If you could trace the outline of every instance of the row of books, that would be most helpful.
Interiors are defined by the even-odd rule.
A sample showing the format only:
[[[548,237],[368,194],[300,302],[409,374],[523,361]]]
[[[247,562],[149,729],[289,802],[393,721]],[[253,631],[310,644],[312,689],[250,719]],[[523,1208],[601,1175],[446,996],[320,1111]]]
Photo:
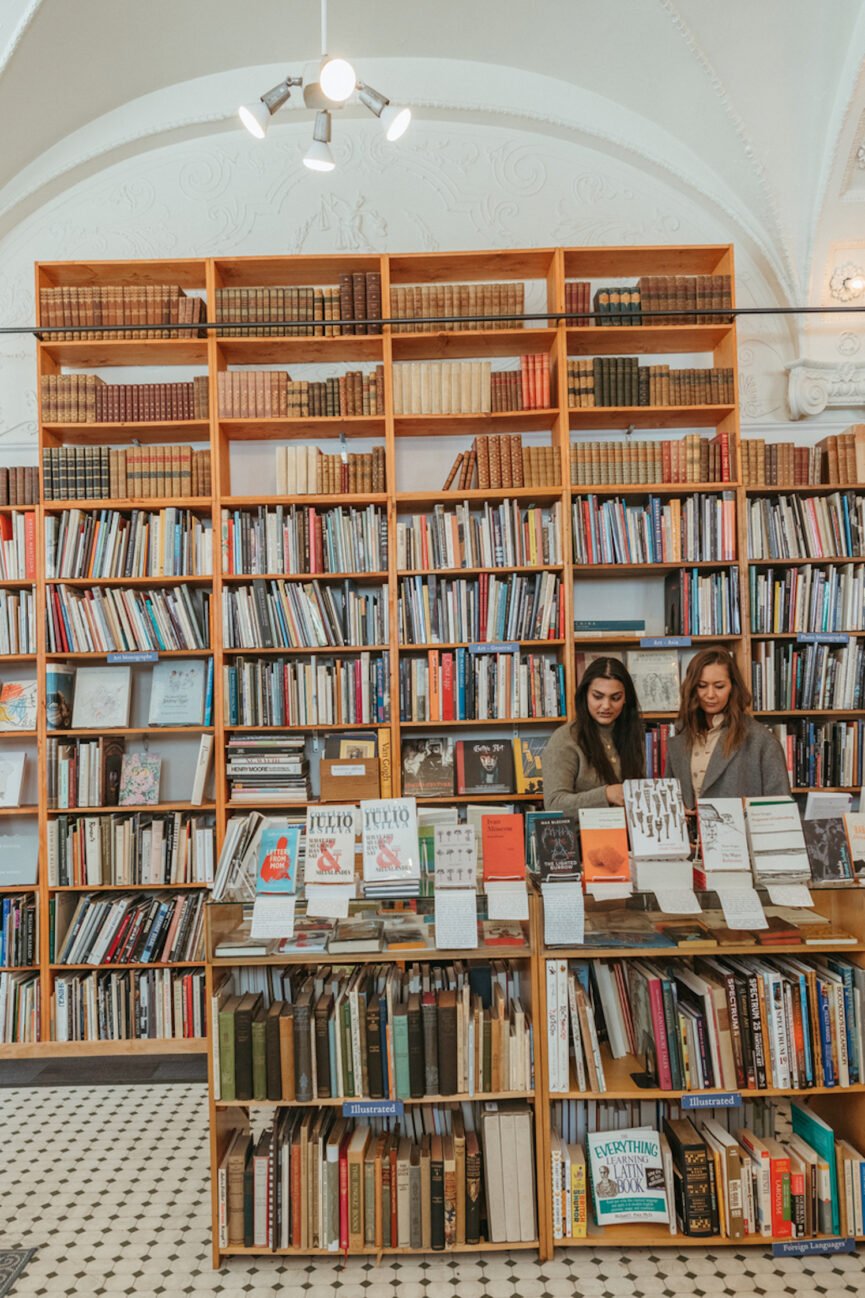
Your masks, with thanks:
[[[759,710],[860,710],[865,704],[865,646],[860,640],[839,648],[823,644],[796,645],[759,642],[752,647],[752,670],[751,683],[754,709]]]
[[[592,299],[592,310],[597,314],[593,324],[599,326],[731,323],[732,283],[730,275],[698,275],[694,276],[642,276],[635,285],[615,285],[598,287]],[[565,281],[566,311],[588,312],[591,284],[587,281]],[[660,317],[652,318],[654,312],[664,312]]]
[[[472,511],[468,503],[457,504],[452,510],[439,503],[431,513],[411,515],[396,526],[396,560],[398,570],[483,567],[540,566],[559,564],[563,558],[561,540],[561,502],[545,507],[530,505],[522,508],[518,501],[505,500],[497,504],[485,503],[480,510]]]
[[[327,495],[384,492],[386,488],[386,460],[384,447],[374,447],[370,452],[351,452],[323,453],[318,447],[310,445],[277,446],[275,453],[275,472],[276,494],[280,496]]]
[[[491,361],[442,361],[398,362],[392,366],[394,415],[490,413],[494,411],[550,409],[550,378],[549,355],[520,356],[520,369],[493,373]]]
[[[201,961],[203,942],[204,900],[202,893],[173,895],[128,893],[107,896],[87,893],[79,896],[55,895],[49,902],[51,926],[49,960],[59,965],[113,965],[188,962]]]
[[[665,633],[671,635],[710,635],[737,636],[741,634],[741,623],[738,578],[738,572],[734,569],[706,574],[697,570],[681,570],[665,578]]]
[[[538,487],[557,485],[560,480],[559,455],[553,446],[523,446],[521,434],[493,434],[476,437],[470,449],[458,452],[443,482],[442,490],[466,490],[475,488]]]
[[[540,654],[490,653],[474,655],[462,647],[453,651],[431,650],[427,655],[401,659],[399,667],[400,721],[417,721],[521,719],[560,719],[566,715],[564,666],[551,657]]]
[[[145,445],[116,448],[105,446],[74,446],[46,447],[43,451],[43,476],[46,501],[98,499],[139,500],[161,497],[211,497],[210,449],[194,449],[187,444]]]
[[[820,723],[801,720],[771,726],[786,755],[791,787],[812,789],[861,786],[865,781],[865,721],[836,721]]]
[[[71,510],[44,516],[46,578],[133,578],[153,576],[210,575],[213,571],[212,521],[186,510],[168,506],[155,513],[134,509],[127,514],[114,510]]]
[[[0,590],[0,655],[36,654],[36,617],[34,593],[30,590],[23,590],[19,592]]]
[[[420,1099],[430,1096],[532,1091],[534,1084],[534,1048],[528,972],[505,960],[466,967],[449,964],[401,971],[396,965],[360,965],[351,969],[299,968],[271,971],[281,995],[269,996],[267,987],[237,992],[235,985],[220,988],[217,1041],[219,1074],[215,1081],[215,1098],[225,1100],[269,1100],[307,1103],[331,1098]],[[244,984],[258,971],[245,971]]]
[[[40,979],[38,973],[11,973],[0,970],[0,1044],[31,1044],[41,1040],[41,1000]]]
[[[222,600],[223,644],[225,648],[252,649],[357,646],[380,646],[389,642],[387,591],[377,587],[358,587],[346,580],[341,586],[315,581],[307,583],[257,580],[249,586],[240,585],[224,591]]]
[[[163,815],[138,812],[126,815],[116,814],[93,816],[60,815],[49,819],[46,834],[47,860],[48,887],[77,887],[209,884],[213,880],[215,835],[212,818],[179,812]]]
[[[198,376],[190,381],[169,383],[106,383],[99,375],[87,374],[42,375],[40,386],[41,418],[47,424],[94,423],[180,422],[207,420],[208,414],[208,376]]]
[[[348,324],[343,321],[381,321],[382,304],[380,272],[341,272],[338,285],[318,287],[306,286],[291,287],[279,286],[217,288],[215,320],[235,322],[218,330],[220,337],[338,336],[349,334],[381,334],[381,325],[373,323]]]
[[[402,789],[405,796],[428,797],[432,796],[534,793],[542,791],[541,762],[547,736],[507,739],[455,740],[446,735],[430,735],[419,738],[403,738],[402,743]]]
[[[726,483],[734,479],[729,434],[721,432],[709,439],[695,433],[686,434],[682,437],[657,441],[641,440],[633,438],[572,442],[569,453],[570,479],[573,485],[638,484]]]
[[[37,465],[0,467],[0,505],[26,505],[37,504],[40,498],[39,473]]]
[[[843,567],[814,567],[807,565],[784,569],[769,568],[762,571],[752,567],[749,572],[749,587],[752,634],[791,632],[827,633],[861,629],[865,624],[865,564]]]
[[[51,1000],[52,1040],[78,1042],[182,1039],[203,1038],[206,1034],[206,1002],[205,975],[203,970],[143,969],[139,970],[62,974],[55,977]]]
[[[199,329],[158,328],[142,329],[140,325],[160,325],[173,326],[203,322],[206,318],[204,297],[184,293],[180,286],[168,284],[141,285],[66,285],[39,288],[40,324],[53,331],[45,336],[46,341],[155,339],[164,338],[191,338],[199,336]]]
[[[0,900],[0,968],[20,968],[36,965],[38,958],[38,919],[35,896],[31,894],[3,896]]]
[[[693,406],[700,405],[732,405],[735,400],[734,374],[731,368],[688,368],[672,369],[666,364],[640,365],[638,357],[619,356],[567,360],[568,408]]]
[[[253,575],[279,573],[386,573],[388,565],[388,532],[386,511],[381,507],[320,509],[293,505],[268,508],[262,505],[256,510],[221,510],[222,573]]]
[[[399,579],[398,622],[401,645],[418,645],[561,639],[565,634],[562,584],[557,573],[546,571],[533,575],[510,574],[504,577],[484,573],[473,579],[453,579],[419,575]]]
[[[824,484],[853,485],[865,482],[865,424],[856,424],[843,433],[827,435],[813,447],[802,447],[789,442],[767,444],[764,439],[748,438],[742,440],[743,480],[746,485],[819,485]]]
[[[259,735],[231,735],[226,748],[226,774],[229,790],[229,798],[232,803],[304,803],[310,799],[309,763],[305,755],[305,738],[285,735],[273,736]]]
[[[36,580],[36,537],[35,512],[28,511],[0,514],[0,581]]]
[[[226,724],[233,726],[308,726],[385,723],[390,721],[390,677],[389,654],[385,651],[377,656],[364,651],[347,659],[322,657],[306,660],[278,658],[250,659],[239,657],[224,667],[224,696],[226,703]]]
[[[76,666],[52,661],[46,669],[46,716],[49,732],[83,729],[93,731],[125,729],[129,726],[133,681],[131,665]],[[212,660],[190,658],[183,662],[157,661],[141,682],[149,678],[150,688],[147,717],[148,727],[172,726],[209,727],[212,723]]]
[[[525,308],[525,284],[517,281],[467,284],[390,285],[390,312],[394,320],[413,320],[410,324],[391,324],[391,333],[453,331],[470,331],[522,327],[524,323],[520,318]],[[484,317],[479,319],[446,322],[436,318],[455,316]]]
[[[663,501],[657,496],[649,496],[646,504],[634,503],[628,498],[575,497],[572,504],[573,524],[573,555],[575,564],[640,564],[662,562],[733,561],[736,557],[736,515],[734,494],[729,492],[716,496],[676,497]]]
[[[823,496],[786,496],[760,497],[749,501],[747,515],[749,559],[788,559],[804,557],[815,559],[829,559],[839,557],[865,558],[865,496],[838,492]]]
[[[47,603],[47,652],[58,653],[207,649],[210,643],[209,622],[210,595],[206,592],[183,585],[161,589],[92,588],[81,591],[67,586],[50,587]]]
[[[288,372],[279,370],[261,371],[223,370],[217,374],[218,409],[221,418],[296,418],[375,415],[384,415],[384,378],[382,366],[377,366],[370,374],[356,369],[339,376],[313,382],[292,380]]]
[[[351,1121],[331,1110],[309,1111],[280,1110],[256,1139],[246,1128],[228,1135],[228,1144],[218,1167],[217,1190],[220,1247],[294,1248],[348,1254],[382,1248],[442,1251],[486,1241],[501,1244],[533,1241],[537,1235],[534,1175],[533,1114],[528,1106],[515,1102],[498,1105],[416,1106],[398,1120]]]

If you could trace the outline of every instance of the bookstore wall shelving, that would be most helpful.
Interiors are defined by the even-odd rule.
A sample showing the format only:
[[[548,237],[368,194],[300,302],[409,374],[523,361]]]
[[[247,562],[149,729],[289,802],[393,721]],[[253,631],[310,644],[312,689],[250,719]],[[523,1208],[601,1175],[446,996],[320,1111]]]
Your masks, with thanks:
[[[689,644],[727,642],[750,677],[752,658],[825,626],[752,628],[751,594],[760,573],[811,568],[810,558],[750,558],[748,508],[755,499],[829,494],[827,487],[745,485],[738,422],[736,329],[732,319],[733,249],[721,247],[539,249],[433,254],[232,258],[37,264],[39,420],[40,503],[2,508],[32,516],[34,562],[24,581],[35,598],[35,651],[6,656],[2,681],[39,679],[36,727],[0,733],[0,740],[26,746],[41,792],[10,814],[39,824],[37,882],[3,889],[34,898],[39,916],[28,1029],[0,1054],[204,1051],[215,977],[244,961],[213,959],[213,945],[238,922],[236,907],[208,907],[207,931],[176,960],[130,962],[129,975],[160,970],[184,985],[159,989],[163,1022],[179,1012],[183,1035],[137,1036],[130,1040],[58,1040],[57,982],[69,973],[109,979],[124,965],[62,965],[55,956],[74,908],[85,894],[129,893],[130,883],[58,884],[47,866],[52,823],[79,809],[92,821],[137,808],[49,806],[54,743],[87,741],[94,728],[48,725],[46,673],[53,666],[100,665],[110,660],[106,649],[51,640],[70,613],[63,600],[186,594],[202,635],[154,656],[210,663],[213,702],[198,724],[152,726],[147,707],[153,670],[150,638],[132,644],[132,725],[113,728],[130,752],[147,754],[156,742],[164,754],[163,791],[145,813],[212,825],[214,860],[232,813],[275,805],[231,798],[230,743],[256,732],[303,736],[316,759],[327,733],[371,731],[377,739],[390,795],[401,793],[401,744],[409,735],[546,735],[571,713],[582,654],[640,649],[643,637],[685,636]],[[108,510],[120,516],[184,510],[184,528],[210,530],[212,565],[176,575],[49,576],[46,527]],[[386,560],[354,566],[242,560],[228,569],[222,558],[225,520],[293,503],[355,519],[361,509],[387,542]],[[400,553],[397,536],[444,507],[508,507],[557,510],[558,553],[523,563],[437,564]],[[338,659],[373,682],[361,716],[326,713],[282,727],[236,719],[226,673],[270,661],[310,664]],[[547,684],[522,715],[445,718],[427,676],[480,642],[486,648],[513,643]],[[710,524],[695,523],[701,549],[652,552],[651,559],[581,550],[578,534],[590,496],[596,507],[650,507],[721,511]],[[619,1227],[555,1241],[550,1183],[551,1105],[578,1094],[550,1092],[545,1032],[537,1031],[534,1085],[514,1095],[531,1106],[537,1193],[536,1231],[522,1243],[546,1256],[564,1242],[661,1243],[666,1227]],[[539,633],[494,635],[470,619],[471,594],[496,578],[548,582],[549,614]],[[522,967],[535,1024],[546,1021],[546,959],[586,958],[587,950],[545,947],[540,901],[532,897],[527,946],[474,951],[467,960],[511,959]],[[290,628],[313,584],[337,592],[350,612],[335,643]],[[617,314],[591,320],[589,299],[574,288],[644,278],[643,321],[621,297]],[[780,701],[775,690],[758,713],[772,724],[859,721],[865,712]],[[818,892],[818,908],[856,934],[850,957],[861,965],[865,935],[860,896]],[[214,1181],[229,1135],[259,1107],[210,1100]],[[728,284],[730,296],[650,301],[649,289],[694,279]],[[188,792],[200,737],[213,736],[213,793],[193,802]],[[112,459],[97,499],[87,491],[100,446],[136,457],[136,490]],[[833,1123],[852,1140],[861,1129],[861,1084],[831,1109]],[[431,579],[452,595],[453,637],[430,631]],[[255,635],[268,598],[283,609],[284,644]],[[603,1099],[646,1099],[619,1060]],[[140,884],[141,896],[204,896],[206,882]],[[460,328],[378,322],[391,316],[474,317]],[[813,566],[857,576],[856,555],[820,554]],[[622,580],[628,581],[626,610],[644,613],[645,629],[608,629],[623,611]],[[124,383],[155,382],[145,405],[122,407]],[[251,1250],[219,1243],[218,1198],[214,1189],[214,1257]],[[648,712],[661,761],[660,729],[672,721],[670,712]],[[190,303],[227,324],[200,336],[198,308]],[[644,952],[618,947],[588,954],[626,960]],[[185,388],[177,398],[158,390],[168,372]],[[135,327],[156,319],[173,325],[162,337]],[[424,805],[465,803],[468,796],[420,797]],[[191,449],[172,464],[152,448]],[[529,809],[539,794],[497,798]],[[99,332],[109,322],[131,326],[123,337]],[[166,285],[178,286],[179,308],[163,301]],[[475,296],[457,297],[452,285],[475,285]],[[346,958],[324,954],[314,962],[337,967]],[[62,448],[83,452],[75,472]],[[307,700],[322,706],[317,675]],[[663,370],[671,357],[697,369]],[[410,953],[424,963],[448,953]],[[672,532],[664,544],[693,544]]]

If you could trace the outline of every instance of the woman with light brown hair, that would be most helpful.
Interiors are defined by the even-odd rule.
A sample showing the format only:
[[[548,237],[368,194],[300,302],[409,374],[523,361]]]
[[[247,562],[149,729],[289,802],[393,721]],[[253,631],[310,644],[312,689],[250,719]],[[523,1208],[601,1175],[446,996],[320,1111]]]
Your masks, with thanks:
[[[750,714],[751,696],[734,657],[723,647],[707,647],[697,653],[689,664],[682,687],[680,709],[676,724],[676,735],[668,742],[666,776],[679,779],[686,808],[693,809],[700,797],[790,796],[790,788],[783,750],[772,732]]]

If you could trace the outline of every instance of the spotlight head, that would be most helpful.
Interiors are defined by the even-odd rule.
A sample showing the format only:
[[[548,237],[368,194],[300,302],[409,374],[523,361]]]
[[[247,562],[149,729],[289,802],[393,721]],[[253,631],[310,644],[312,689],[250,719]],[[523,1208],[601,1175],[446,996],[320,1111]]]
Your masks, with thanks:
[[[244,126],[255,138],[263,139],[270,123],[270,119],[290,98],[291,87],[301,85],[301,79],[296,77],[286,77],[283,81],[269,90],[253,105],[244,105],[239,108],[239,115]]]
[[[380,119],[385,129],[387,139],[392,142],[400,138],[406,131],[411,119],[411,111],[406,108],[401,108],[391,105],[388,98],[367,84],[358,82],[358,99],[376,116]]]
[[[331,134],[331,118],[329,110],[317,112],[314,127],[313,140],[303,159],[304,164],[309,170],[327,172],[334,170],[335,164],[329,145]]]
[[[323,93],[332,101],[336,103],[344,103],[354,91],[357,83],[356,74],[351,64],[346,59],[326,57],[322,62],[319,79]]]
[[[851,294],[858,295],[865,291],[865,275],[857,274],[844,279],[844,286]]]

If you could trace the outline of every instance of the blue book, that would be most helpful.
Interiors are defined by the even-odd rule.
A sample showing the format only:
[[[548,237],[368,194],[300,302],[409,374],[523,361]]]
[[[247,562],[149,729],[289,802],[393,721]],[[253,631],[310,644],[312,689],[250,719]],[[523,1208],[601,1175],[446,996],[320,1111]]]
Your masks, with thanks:
[[[213,657],[207,659],[207,666],[204,707],[203,712],[203,723],[206,727],[212,724],[213,690]]]
[[[456,696],[455,719],[461,720],[466,718],[466,650],[459,647],[456,651]]]
[[[397,1099],[411,1099],[409,1055],[407,1005],[397,1007],[392,1023],[392,1042],[395,1076],[395,1091]]]
[[[828,1087],[834,1087],[837,1082],[834,1070],[832,1054],[831,1009],[825,984],[817,977],[817,990],[818,1010],[820,1017],[819,1024],[824,1077],[823,1084]]]
[[[256,893],[269,893],[292,894],[296,891],[298,852],[301,829],[301,824],[268,825],[262,830],[259,842]]]
[[[825,1121],[802,1103],[794,1100],[791,1105],[792,1123],[793,1132],[811,1146],[829,1166],[831,1206],[832,1233],[838,1235],[840,1231],[840,1219],[838,1195],[838,1185],[835,1154],[835,1132]]]
[[[163,928],[164,921],[169,910],[173,910],[174,902],[162,902],[160,906],[155,919],[151,925],[150,932],[140,957],[141,963],[148,963],[152,960],[154,951]]]

